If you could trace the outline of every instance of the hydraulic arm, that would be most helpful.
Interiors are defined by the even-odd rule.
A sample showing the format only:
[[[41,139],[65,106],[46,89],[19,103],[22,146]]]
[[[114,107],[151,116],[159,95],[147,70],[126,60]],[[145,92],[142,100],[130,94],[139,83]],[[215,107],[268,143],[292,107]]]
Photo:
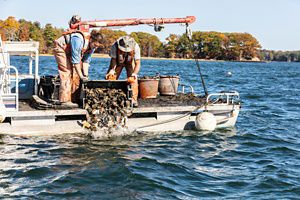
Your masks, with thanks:
[[[123,19],[103,20],[82,21],[78,22],[79,23],[70,24],[70,29],[75,29],[83,31],[88,31],[90,27],[91,28],[111,27],[118,26],[133,26],[146,24],[150,25],[154,25],[157,31],[161,30],[157,27],[165,24],[172,24],[179,23],[190,24],[194,22],[195,22],[196,18],[193,16],[188,16],[184,18],[151,18],[141,19],[137,18]]]

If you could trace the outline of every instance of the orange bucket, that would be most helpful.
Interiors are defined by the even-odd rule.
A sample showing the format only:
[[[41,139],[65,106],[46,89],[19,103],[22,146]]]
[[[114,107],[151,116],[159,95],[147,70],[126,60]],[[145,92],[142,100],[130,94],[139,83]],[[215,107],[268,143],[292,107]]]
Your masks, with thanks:
[[[158,93],[158,89],[159,79],[157,78],[147,78],[145,79],[139,79],[139,92],[140,98],[145,99],[152,98],[156,98]]]

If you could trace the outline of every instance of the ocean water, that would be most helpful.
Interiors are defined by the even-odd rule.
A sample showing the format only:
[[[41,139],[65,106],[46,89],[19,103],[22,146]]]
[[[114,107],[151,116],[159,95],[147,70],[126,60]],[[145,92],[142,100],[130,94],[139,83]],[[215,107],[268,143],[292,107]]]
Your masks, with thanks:
[[[241,94],[242,108],[235,128],[216,130],[210,133],[204,133],[200,131],[165,132],[157,133],[142,133],[109,139],[97,140],[80,135],[70,135],[47,137],[21,137],[4,135],[0,135],[0,199],[187,199],[300,199],[300,63],[278,63],[200,62],[209,92],[215,92],[225,90],[236,90]],[[190,61],[142,60],[142,66],[141,75],[170,74],[180,74],[182,82],[192,84],[198,93],[203,93],[195,63]],[[109,63],[109,59],[93,59],[90,71],[92,80],[103,78]],[[40,57],[40,74],[57,74],[54,57]],[[20,71],[26,71],[26,57],[14,57],[11,64],[18,66]],[[231,77],[225,76],[229,72],[233,73]]]

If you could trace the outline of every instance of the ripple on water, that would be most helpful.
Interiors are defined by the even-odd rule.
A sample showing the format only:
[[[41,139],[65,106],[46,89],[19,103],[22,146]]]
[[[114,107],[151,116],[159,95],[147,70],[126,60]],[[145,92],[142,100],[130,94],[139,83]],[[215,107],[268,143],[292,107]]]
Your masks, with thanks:
[[[299,147],[300,143],[299,134],[300,130],[299,119],[299,78],[300,70],[299,63],[249,63],[227,62],[202,62],[201,64],[209,91],[232,90],[239,90],[242,100],[242,109],[238,119],[237,127],[233,129],[216,130],[210,133],[204,133],[196,131],[172,132],[166,132],[153,134],[145,133],[139,133],[135,135],[95,140],[79,135],[69,135],[53,137],[26,137],[0,136],[0,191],[1,197],[11,199],[100,199],[234,199],[298,199],[300,192],[300,164]],[[186,71],[181,76],[183,83],[190,83],[195,86],[195,91],[202,94],[203,90],[193,69],[197,70],[193,61],[184,61],[144,60],[140,76],[152,74],[154,69],[164,74],[172,74],[176,71]],[[109,59],[96,59],[91,62],[90,74],[92,79],[98,79],[104,77],[105,69],[109,63]],[[41,74],[57,73],[54,57],[41,57]],[[28,57],[17,56],[11,64],[20,67],[21,73],[27,67],[23,64],[28,61]],[[229,70],[234,75],[230,78],[224,76]]]

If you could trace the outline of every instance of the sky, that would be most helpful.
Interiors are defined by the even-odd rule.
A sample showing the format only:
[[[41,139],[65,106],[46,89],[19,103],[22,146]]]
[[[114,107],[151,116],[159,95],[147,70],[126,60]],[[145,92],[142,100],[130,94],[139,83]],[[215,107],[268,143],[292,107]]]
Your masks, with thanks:
[[[197,20],[191,26],[193,31],[243,32],[249,33],[258,39],[263,49],[278,50],[300,50],[300,24],[298,20],[300,19],[300,0],[146,0],[91,0],[87,1],[79,0],[0,0],[0,19],[4,20],[9,16],[13,16],[19,19],[23,19],[31,21],[39,21],[43,26],[48,23],[60,28],[68,28],[68,22],[72,15],[77,14],[81,16],[82,20],[132,18],[152,18],[196,16]],[[153,28],[149,26],[141,26],[120,28],[129,33],[133,31],[144,31],[156,35],[163,41],[170,33],[181,34],[185,32],[185,26],[175,25],[166,25],[164,32],[154,32]]]

